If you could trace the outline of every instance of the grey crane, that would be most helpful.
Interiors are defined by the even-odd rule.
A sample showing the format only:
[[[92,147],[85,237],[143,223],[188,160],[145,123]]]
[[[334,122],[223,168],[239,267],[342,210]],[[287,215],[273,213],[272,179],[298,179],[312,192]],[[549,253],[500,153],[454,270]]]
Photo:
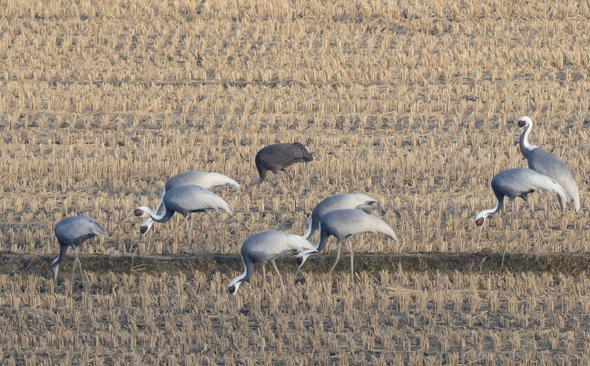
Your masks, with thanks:
[[[339,209],[353,209],[368,210],[376,206],[379,201],[375,198],[365,194],[347,193],[338,193],[330,196],[324,199],[315,206],[312,212],[309,224],[306,232],[303,236],[303,238],[308,239],[317,231],[320,220],[327,213]]]
[[[266,283],[266,277],[265,264],[270,261],[273,265],[282,285],[282,277],[276,265],[275,260],[278,257],[287,254],[300,252],[304,250],[314,249],[314,245],[298,235],[285,233],[281,231],[263,231],[255,234],[247,238],[243,243],[240,250],[242,261],[244,265],[244,272],[240,275],[232,279],[228,287],[228,292],[235,295],[243,281],[249,281],[254,268],[254,263],[258,262],[262,264],[263,275],[264,283]]]
[[[298,162],[309,162],[313,160],[312,156],[306,148],[300,142],[295,142],[291,144],[287,143],[280,143],[269,145],[258,151],[255,157],[255,163],[259,174],[259,178],[254,180],[250,183],[250,186],[262,183],[266,178],[268,170],[276,174],[280,171],[283,171],[290,179],[294,179],[285,169],[291,165]]]
[[[187,242],[191,245],[190,224],[191,212],[205,212],[209,210],[220,209],[226,211],[230,216],[234,214],[229,206],[224,200],[214,193],[200,186],[194,185],[183,185],[172,188],[165,193],[163,198],[164,212],[160,214],[156,213],[148,207],[142,206],[134,209],[133,214],[136,216],[143,216],[147,214],[153,220],[159,222],[166,222],[177,212],[185,216],[185,225],[187,233]]]
[[[365,233],[382,233],[393,238],[396,242],[400,242],[398,238],[391,227],[384,221],[376,217],[357,209],[339,209],[325,214],[321,219],[319,224],[320,238],[316,247],[312,249],[303,251],[298,254],[296,260],[299,269],[307,259],[309,255],[321,252],[325,247],[330,236],[336,237],[338,248],[336,260],[329,272],[330,275],[336,266],[340,258],[342,242],[351,235]],[[354,265],[354,254],[352,246],[348,241],[350,256],[350,263],[351,281],[354,277],[353,273]]]
[[[82,268],[77,249],[79,245],[87,240],[96,236],[108,236],[104,226],[94,219],[87,216],[75,216],[62,219],[54,226],[54,232],[60,246],[60,251],[58,257],[51,263],[50,268],[53,273],[55,282],[57,283],[57,277],[60,264],[64,258],[68,248],[70,247],[74,250],[75,256],[74,268],[72,270],[72,284],[73,282],[73,277],[76,266],[79,266],[82,275]]]
[[[208,172],[196,170],[192,170],[178,174],[170,178],[166,183],[161,195],[160,201],[156,210],[157,214],[162,214],[164,211],[164,196],[167,191],[178,186],[190,184],[200,186],[206,189],[222,186],[230,186],[240,190],[241,186],[236,181],[222,174],[213,172]],[[144,234],[149,231],[153,223],[152,218],[148,216],[140,226],[140,233]]]
[[[531,204],[528,200],[528,195],[533,192],[540,189],[546,190],[558,194],[564,201],[569,201],[570,198],[564,188],[559,185],[554,179],[528,168],[516,168],[501,171],[492,178],[491,185],[494,194],[496,198],[496,204],[494,208],[479,212],[475,217],[475,221],[476,225],[482,227],[486,218],[502,209],[505,195],[512,201],[512,216],[514,212],[514,198],[521,197],[527,204],[542,236],[542,231],[533,208]]]
[[[537,146],[529,144],[528,138],[533,126],[533,120],[527,116],[518,119],[518,126],[523,129],[519,142],[521,152],[526,158],[530,168],[553,179],[563,187],[567,193],[569,197],[573,200],[575,211],[578,212],[580,208],[579,190],[577,184],[569,170],[562,160],[551,153]],[[565,211],[565,205],[558,194],[559,203],[562,211]]]

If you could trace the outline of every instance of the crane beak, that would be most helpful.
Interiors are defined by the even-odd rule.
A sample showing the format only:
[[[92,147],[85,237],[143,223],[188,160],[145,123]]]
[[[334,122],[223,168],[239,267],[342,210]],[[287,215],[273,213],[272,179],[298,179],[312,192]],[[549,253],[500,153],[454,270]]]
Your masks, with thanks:
[[[129,215],[124,219],[120,222],[120,224],[124,223],[128,221],[132,218],[136,216],[134,215],[136,214],[132,213]]]
[[[479,228],[478,239],[478,243],[481,242],[481,237],[483,229],[483,223]]]

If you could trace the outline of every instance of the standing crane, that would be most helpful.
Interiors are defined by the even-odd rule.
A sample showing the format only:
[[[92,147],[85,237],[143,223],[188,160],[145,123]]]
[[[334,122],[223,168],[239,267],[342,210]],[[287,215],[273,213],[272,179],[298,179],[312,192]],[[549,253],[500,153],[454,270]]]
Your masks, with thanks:
[[[166,191],[163,198],[164,212],[160,214],[156,213],[148,207],[142,206],[134,209],[133,215],[143,217],[147,215],[153,220],[159,222],[165,222],[169,220],[176,211],[185,217],[185,225],[187,233],[188,244],[191,245],[191,222],[190,218],[192,212],[206,212],[210,210],[219,209],[226,211],[231,217],[234,213],[229,206],[224,200],[214,193],[202,187],[195,185],[181,185]]]
[[[162,191],[161,197],[156,210],[156,213],[161,214],[164,212],[164,196],[167,191],[178,186],[190,184],[200,186],[206,189],[222,186],[231,186],[237,189],[241,188],[239,184],[234,180],[222,174],[213,172],[208,172],[196,170],[192,170],[181,173],[174,176],[167,181]],[[153,224],[152,218],[148,216],[140,226],[140,233],[144,234],[148,232]]]
[[[72,278],[71,282],[73,283],[73,277],[76,266],[79,266],[81,275],[83,280],[83,275],[81,263],[78,254],[78,246],[87,240],[96,236],[106,236],[108,235],[102,224],[92,218],[85,216],[75,216],[62,219],[54,226],[54,232],[60,246],[60,251],[58,257],[51,263],[50,268],[53,273],[55,281],[57,285],[57,277],[60,264],[64,258],[68,248],[70,247],[74,250],[75,256],[74,268],[72,270]]]
[[[259,174],[259,178],[251,182],[249,186],[261,184],[266,178],[268,170],[276,174],[280,171],[283,171],[290,179],[294,179],[285,169],[294,163],[303,162],[309,162],[313,160],[313,157],[305,147],[305,146],[298,142],[290,143],[280,143],[269,145],[258,151],[255,157],[255,163]]]
[[[315,248],[303,251],[298,254],[296,260],[298,265],[297,270],[303,265],[309,255],[321,252],[325,247],[330,236],[336,237],[338,248],[336,260],[329,272],[330,275],[339,261],[340,257],[342,242],[351,235],[365,233],[382,233],[393,238],[396,242],[400,242],[398,238],[391,227],[384,221],[376,217],[357,209],[339,209],[325,214],[321,219],[319,224],[320,238],[318,243]],[[350,265],[351,281],[354,277],[353,273],[354,267],[354,252],[350,240],[348,243],[350,255]]]
[[[303,236],[303,238],[308,239],[317,231],[320,220],[327,213],[339,209],[353,209],[368,210],[376,206],[379,201],[375,198],[365,194],[345,193],[340,193],[329,196],[316,205],[312,211],[310,221],[306,232]]]
[[[263,278],[265,284],[266,282],[266,276],[265,265],[269,260],[275,269],[282,286],[283,284],[282,277],[276,265],[275,260],[278,257],[287,254],[300,252],[304,250],[310,250],[314,248],[314,245],[298,235],[285,233],[281,231],[263,231],[255,234],[246,239],[243,243],[240,250],[242,261],[244,265],[244,272],[240,275],[232,279],[228,287],[229,293],[235,295],[242,282],[249,281],[254,269],[254,263],[258,262],[262,264]]]
[[[476,225],[482,227],[487,217],[501,210],[503,206],[504,197],[507,195],[512,202],[512,217],[514,214],[514,198],[521,197],[527,204],[542,236],[543,234],[532,205],[528,200],[528,195],[537,190],[541,189],[549,191],[559,195],[561,199],[569,202],[570,198],[564,188],[557,183],[554,179],[528,168],[515,168],[502,171],[498,173],[492,178],[491,185],[494,194],[496,198],[496,204],[494,208],[479,212],[475,217],[475,221]]]
[[[547,176],[553,179],[563,187],[574,203],[574,208],[577,213],[580,209],[580,205],[579,190],[577,184],[569,170],[562,160],[549,152],[537,146],[529,144],[528,138],[533,126],[533,120],[527,116],[518,119],[518,126],[523,129],[519,142],[521,152],[526,158],[530,169]],[[565,204],[563,203],[562,198],[558,195],[559,204],[563,212],[565,211]]]

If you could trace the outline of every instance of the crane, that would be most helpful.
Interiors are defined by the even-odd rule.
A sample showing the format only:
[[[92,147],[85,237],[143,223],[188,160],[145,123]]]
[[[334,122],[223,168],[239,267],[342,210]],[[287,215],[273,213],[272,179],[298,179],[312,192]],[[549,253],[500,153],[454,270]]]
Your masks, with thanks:
[[[496,204],[494,208],[479,212],[475,217],[475,221],[476,225],[482,227],[487,217],[501,210],[503,206],[504,197],[507,195],[512,202],[512,216],[514,212],[514,198],[521,197],[527,204],[542,236],[542,231],[533,208],[531,204],[528,200],[528,195],[533,192],[540,189],[546,190],[558,194],[564,201],[569,201],[570,198],[564,188],[559,185],[554,179],[528,168],[515,168],[501,171],[492,178],[491,185],[494,194],[496,198]]]
[[[244,265],[244,272],[240,275],[232,279],[228,287],[229,293],[235,295],[242,283],[249,280],[252,274],[255,262],[262,263],[263,278],[265,284],[266,278],[265,264],[270,261],[273,265],[282,285],[283,285],[282,277],[276,265],[275,260],[278,257],[287,254],[300,252],[304,250],[310,250],[314,248],[314,245],[298,235],[285,233],[281,231],[276,231],[266,231],[257,233],[247,238],[243,243],[240,250],[242,261]]]
[[[206,189],[222,186],[230,186],[240,190],[241,186],[236,181],[222,174],[213,172],[208,172],[196,170],[192,170],[181,173],[174,176],[167,181],[161,195],[160,201],[155,212],[162,215],[164,209],[163,205],[164,196],[167,191],[178,186],[190,184],[200,186]],[[148,216],[140,226],[140,233],[144,234],[148,232],[153,224],[152,218]]]
[[[551,153],[537,146],[529,144],[528,138],[533,126],[533,121],[529,116],[523,116],[518,121],[518,126],[523,129],[519,142],[521,152],[527,160],[529,168],[532,169],[553,179],[564,188],[568,195],[574,201],[574,208],[577,213],[580,209],[580,202],[578,186],[571,173],[563,161]],[[558,194],[558,200],[563,213],[565,211],[565,205]]]
[[[303,236],[303,238],[308,239],[317,231],[320,220],[326,213],[339,209],[355,209],[368,210],[376,206],[379,201],[375,198],[365,194],[347,193],[340,193],[329,196],[316,205],[312,211],[310,221],[306,232]]]
[[[159,214],[150,209],[149,207],[143,206],[135,208],[133,212],[134,216],[141,216],[148,215],[153,220],[159,222],[165,222],[169,220],[176,211],[185,217],[185,225],[187,233],[187,238],[189,245],[191,244],[190,225],[191,212],[205,212],[209,210],[220,209],[226,211],[231,217],[234,213],[229,206],[224,200],[214,193],[200,186],[190,184],[178,186],[166,191],[163,198],[164,212]]]
[[[343,241],[351,235],[365,233],[382,233],[393,238],[396,242],[400,242],[398,238],[391,227],[384,221],[376,217],[357,209],[339,209],[325,214],[321,219],[319,224],[320,238],[316,247],[312,249],[302,251],[298,254],[296,259],[298,267],[297,270],[305,263],[309,255],[321,252],[325,247],[330,236],[336,237],[338,248],[336,260],[329,272],[330,275],[340,259],[341,248]],[[353,279],[354,257],[354,253],[351,243],[349,242],[351,280]]]
[[[78,246],[87,240],[96,236],[106,236],[108,235],[103,225],[94,219],[87,216],[75,216],[62,219],[54,226],[54,232],[60,246],[60,251],[58,257],[51,263],[50,268],[53,273],[55,281],[57,285],[57,277],[60,264],[64,258],[68,248],[70,247],[74,250],[75,256],[74,268],[72,270],[72,278],[71,282],[73,283],[73,277],[76,266],[79,266],[83,278],[82,268],[78,253]]]

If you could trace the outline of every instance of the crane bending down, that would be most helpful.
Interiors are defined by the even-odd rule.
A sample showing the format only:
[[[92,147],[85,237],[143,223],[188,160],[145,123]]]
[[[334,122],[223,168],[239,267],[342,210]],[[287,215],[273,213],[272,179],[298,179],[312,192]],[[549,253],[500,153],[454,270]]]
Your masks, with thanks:
[[[312,249],[303,251],[298,254],[296,259],[298,267],[297,270],[303,265],[309,255],[321,252],[325,247],[330,236],[336,237],[338,248],[336,260],[329,272],[330,275],[338,262],[340,257],[342,242],[348,237],[355,234],[368,233],[382,233],[391,237],[397,242],[399,242],[398,238],[391,227],[384,221],[376,217],[356,209],[339,209],[325,214],[321,219],[319,224],[320,238],[316,247]],[[351,280],[353,280],[354,258],[354,254],[351,243],[349,242]]]
[[[75,256],[74,268],[72,270],[72,278],[71,282],[73,283],[73,274],[78,265],[83,278],[82,268],[77,249],[79,245],[87,240],[96,236],[106,236],[108,235],[102,224],[95,220],[87,216],[75,216],[63,219],[56,224],[54,228],[54,232],[60,246],[60,251],[58,257],[51,263],[50,268],[53,273],[55,282],[57,283],[57,277],[60,263],[64,258],[68,248],[70,247],[74,250]]]
[[[258,262],[262,264],[263,275],[264,283],[266,283],[266,276],[265,265],[269,260],[273,265],[282,285],[283,285],[282,277],[279,272],[275,262],[276,258],[285,254],[301,252],[301,251],[313,249],[314,245],[298,235],[285,233],[281,231],[264,231],[251,236],[244,241],[241,247],[241,256],[244,266],[244,272],[232,280],[228,287],[228,292],[235,295],[242,283],[249,280],[252,274],[254,267],[254,263]]]
[[[160,214],[153,211],[148,207],[142,206],[134,209],[134,216],[143,216],[147,214],[153,220],[159,222],[165,222],[169,220],[176,211],[185,217],[185,225],[187,233],[188,244],[191,245],[190,222],[191,212],[205,212],[209,210],[220,209],[225,211],[232,217],[233,212],[227,203],[217,195],[200,186],[194,185],[183,185],[170,189],[163,196],[164,212]]]
[[[241,187],[236,181],[222,174],[213,172],[208,172],[196,170],[187,171],[174,176],[167,181],[161,195],[156,211],[157,214],[162,214],[164,211],[164,196],[167,191],[182,185],[196,185],[208,189],[221,186],[231,186],[239,190]],[[143,222],[140,227],[140,233],[144,234],[148,232],[153,224],[153,219],[146,214],[147,218]]]
[[[329,196],[316,205],[312,211],[310,221],[306,232],[303,236],[303,238],[308,239],[317,231],[320,220],[326,213],[340,209],[353,209],[368,210],[376,206],[379,201],[375,198],[365,194],[345,193],[340,193]]]
[[[283,171],[290,179],[294,179],[285,169],[289,166],[299,162],[309,162],[313,160],[313,157],[305,147],[305,146],[298,142],[290,143],[281,143],[269,145],[258,151],[255,157],[255,163],[259,174],[259,178],[252,181],[248,186],[257,185],[263,182],[266,178],[268,170],[276,174],[280,171]]]
[[[559,185],[554,179],[528,168],[516,168],[502,171],[498,173],[492,178],[491,185],[494,194],[496,198],[496,204],[494,208],[482,211],[475,216],[475,224],[482,227],[486,218],[502,209],[504,198],[507,195],[512,202],[512,212],[514,212],[514,198],[521,197],[527,204],[542,236],[543,234],[532,205],[528,201],[528,195],[533,192],[540,189],[546,190],[557,194],[565,201],[571,200],[564,188]]]
[[[579,190],[577,184],[569,170],[562,160],[549,152],[537,146],[529,144],[528,137],[532,129],[533,125],[532,119],[527,116],[518,119],[518,126],[523,129],[519,142],[521,152],[527,160],[530,169],[532,169],[553,179],[564,188],[568,195],[574,201],[574,208],[577,213],[580,209],[580,205]],[[559,204],[563,212],[565,211],[565,205],[560,196],[558,195]]]

